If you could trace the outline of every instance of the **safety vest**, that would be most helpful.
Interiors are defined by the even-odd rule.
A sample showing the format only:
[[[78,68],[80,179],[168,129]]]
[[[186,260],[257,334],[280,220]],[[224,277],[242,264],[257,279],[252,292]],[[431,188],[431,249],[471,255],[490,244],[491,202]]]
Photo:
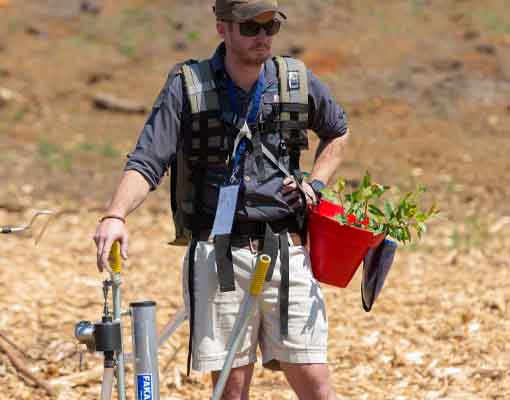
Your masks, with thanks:
[[[175,228],[175,240],[169,244],[176,245],[187,245],[191,238],[192,232],[197,232],[203,229],[211,228],[215,210],[208,210],[201,200],[207,171],[214,170],[219,177],[225,177],[229,172],[229,161],[237,134],[244,124],[219,95],[211,65],[209,60],[200,61],[188,60],[180,66],[179,70],[184,82],[184,91],[191,108],[190,124],[183,125],[186,129],[182,130],[182,144],[170,166],[171,188],[171,206]],[[300,61],[289,57],[273,57],[278,78],[271,104],[272,110],[270,119],[259,120],[255,126],[250,127],[254,135],[253,146],[255,159],[260,173],[264,178],[263,151],[256,154],[257,144],[264,134],[277,132],[286,148],[285,155],[275,155],[295,177],[301,180],[301,174],[299,166],[300,152],[308,147],[307,129],[308,125],[308,83],[306,66]]]

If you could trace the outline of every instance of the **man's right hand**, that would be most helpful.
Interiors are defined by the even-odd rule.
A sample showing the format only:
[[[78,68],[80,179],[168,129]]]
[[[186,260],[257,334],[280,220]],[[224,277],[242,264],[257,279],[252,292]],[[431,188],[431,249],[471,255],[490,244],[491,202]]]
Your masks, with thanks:
[[[118,219],[108,218],[98,224],[94,237],[97,249],[97,266],[99,271],[102,272],[104,268],[109,265],[108,260],[111,248],[114,242],[118,240],[120,242],[121,250],[121,255],[123,259],[127,259],[128,239],[128,234],[124,222]]]

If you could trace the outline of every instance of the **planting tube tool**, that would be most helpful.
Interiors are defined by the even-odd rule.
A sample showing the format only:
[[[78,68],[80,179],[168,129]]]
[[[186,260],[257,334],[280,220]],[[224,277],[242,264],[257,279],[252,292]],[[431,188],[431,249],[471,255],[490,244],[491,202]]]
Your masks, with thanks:
[[[159,400],[159,371],[157,353],[158,348],[180,325],[187,317],[186,311],[182,307],[163,330],[158,339],[156,332],[156,303],[152,301],[144,301],[131,303],[128,311],[121,312],[121,296],[120,292],[122,268],[119,243],[115,242],[110,253],[109,264],[106,269],[110,275],[110,279],[103,282],[104,307],[102,321],[94,324],[88,321],[81,321],[75,327],[75,335],[79,342],[86,345],[90,352],[99,351],[104,353],[104,371],[101,394],[101,400],[112,400],[113,376],[117,377],[117,400],[126,400],[125,375],[124,363],[133,361],[135,395],[134,400]],[[124,355],[122,341],[121,316],[129,315],[131,319],[131,329],[133,348],[133,353]],[[108,310],[108,293],[111,286],[112,290],[113,314]]]
[[[121,304],[121,288],[122,281],[121,277],[122,267],[122,263],[120,255],[120,245],[117,241],[112,244],[109,259],[109,267],[106,268],[110,275],[110,280],[103,280],[103,292],[104,302],[102,320],[93,324],[88,321],[80,321],[75,327],[75,336],[80,343],[86,344],[89,351],[95,351],[102,352],[104,356],[104,368],[100,400],[111,400],[112,396],[113,382],[114,375],[116,376],[117,384],[117,396],[119,400],[126,400],[125,387],[125,380],[124,361],[122,347]],[[113,314],[109,309],[108,295],[111,287],[112,294]]]
[[[222,396],[226,382],[229,376],[232,366],[234,358],[245,336],[249,321],[253,311],[255,302],[262,291],[268,269],[271,262],[271,257],[265,254],[261,254],[258,259],[256,267],[249,291],[241,305],[239,316],[234,326],[228,345],[228,353],[218,380],[214,389],[212,400],[220,400]]]

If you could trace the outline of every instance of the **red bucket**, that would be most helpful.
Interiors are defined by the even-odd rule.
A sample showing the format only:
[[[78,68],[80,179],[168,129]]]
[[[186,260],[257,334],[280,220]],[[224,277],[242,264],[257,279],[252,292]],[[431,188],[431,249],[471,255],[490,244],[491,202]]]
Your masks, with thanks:
[[[344,213],[343,207],[322,199],[318,206],[311,211],[309,222],[310,244],[310,253],[313,272],[316,279],[321,282],[343,288],[348,285],[368,250],[378,246],[384,238],[384,234],[376,235],[366,230],[342,224],[333,218],[335,214]]]

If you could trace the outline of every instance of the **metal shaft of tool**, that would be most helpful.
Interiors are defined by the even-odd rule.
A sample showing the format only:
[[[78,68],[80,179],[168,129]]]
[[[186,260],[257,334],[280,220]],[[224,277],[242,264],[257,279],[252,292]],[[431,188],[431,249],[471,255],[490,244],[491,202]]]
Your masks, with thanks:
[[[165,326],[158,339],[158,347],[162,346],[165,342],[177,329],[187,318],[187,313],[183,306],[183,308],[179,309],[173,319]]]
[[[123,346],[122,344],[123,340],[121,334],[121,350],[117,352],[116,357],[117,378],[117,382],[118,400],[126,400],[125,387],[125,369],[123,353]],[[120,290],[121,282],[121,273],[114,273],[113,278],[112,297],[113,295],[113,316],[115,321],[121,321],[121,288]]]
[[[233,333],[229,341],[228,346],[229,351],[228,353],[219,377],[214,389],[212,400],[220,400],[222,395],[232,367],[235,356],[245,336],[249,322],[249,318],[243,318],[243,316],[247,316],[249,315],[254,304],[255,297],[248,295],[241,305],[240,316],[237,320],[233,329]]]
[[[112,398],[113,379],[114,373],[114,369],[112,368],[104,368],[102,382],[101,391],[101,395],[100,399],[103,400],[111,400]]]
[[[120,322],[121,329],[120,342],[121,340],[120,350],[116,352],[116,371],[118,400],[126,400],[125,381],[125,369],[123,353],[122,325],[121,320],[121,287],[122,281],[121,277],[122,267],[122,260],[120,252],[120,242],[114,242],[110,251],[110,255],[109,259],[112,284],[113,320]]]
[[[153,301],[144,301],[140,302],[135,302],[130,304],[132,333],[134,371],[136,400],[160,400],[159,380],[158,349],[158,341],[156,327],[156,303]]]
[[[232,333],[227,347],[228,351],[224,364],[217,382],[214,388],[212,400],[220,400],[222,396],[225,386],[230,374],[235,356],[240,346],[244,339],[255,303],[262,290],[265,279],[271,260],[268,255],[263,254],[259,256],[250,288],[240,308],[239,316],[234,325]]]
[[[162,346],[169,338],[181,325],[188,317],[184,306],[177,311],[175,315],[167,324],[163,329],[158,338],[157,341],[158,348]],[[133,361],[133,353],[124,353],[123,355],[125,364],[129,363]]]

